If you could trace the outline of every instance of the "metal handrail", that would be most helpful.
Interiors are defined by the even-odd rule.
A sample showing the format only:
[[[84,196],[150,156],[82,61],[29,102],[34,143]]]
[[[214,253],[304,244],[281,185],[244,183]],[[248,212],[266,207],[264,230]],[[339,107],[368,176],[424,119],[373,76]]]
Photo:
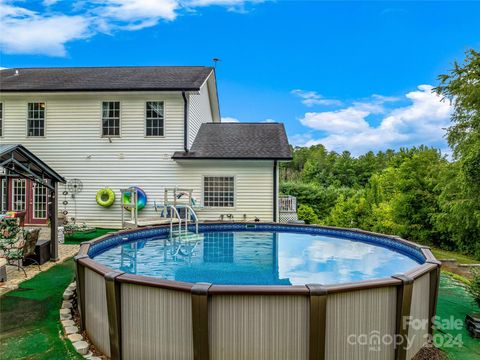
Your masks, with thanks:
[[[193,215],[195,226],[195,231],[197,235],[198,233],[198,217],[196,213],[192,207],[188,205],[185,205],[186,210],[185,213],[185,218],[186,222],[185,227],[188,231],[188,227],[189,211],[191,215]]]
[[[172,205],[167,205],[166,207],[168,213],[168,209],[173,209],[173,210],[178,221],[179,227],[179,233],[181,233],[181,218],[177,209]],[[174,233],[173,232],[173,216],[170,216],[170,234]]]

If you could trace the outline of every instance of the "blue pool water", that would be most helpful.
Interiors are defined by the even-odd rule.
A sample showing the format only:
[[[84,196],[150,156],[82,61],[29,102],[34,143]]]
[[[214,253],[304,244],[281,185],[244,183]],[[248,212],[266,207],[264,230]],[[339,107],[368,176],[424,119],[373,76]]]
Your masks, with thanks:
[[[217,231],[190,235],[182,238],[156,237],[121,244],[106,250],[94,256],[95,261],[114,269],[134,274],[184,282],[208,282],[213,284],[236,285],[302,285],[311,283],[332,284],[382,278],[407,271],[419,265],[421,260],[379,245],[350,239],[323,235],[285,232],[231,231]]]

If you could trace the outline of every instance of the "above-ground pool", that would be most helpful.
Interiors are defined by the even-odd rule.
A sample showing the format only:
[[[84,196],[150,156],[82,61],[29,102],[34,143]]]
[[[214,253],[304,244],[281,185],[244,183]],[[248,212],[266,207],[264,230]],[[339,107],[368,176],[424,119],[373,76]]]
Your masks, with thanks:
[[[408,247],[396,248],[389,242],[372,237],[363,241],[352,236],[347,238],[329,235],[288,232],[267,232],[260,227],[258,231],[254,228],[231,231],[205,231],[198,234],[193,233],[155,236],[139,240],[133,240],[119,244],[93,256],[95,261],[110,268],[132,274],[156,277],[161,279],[195,283],[200,282],[227,285],[285,285],[330,284],[344,283],[382,278],[407,271],[425,262],[422,254]]]
[[[83,244],[76,259],[81,324],[97,348],[113,359],[319,359],[379,359],[410,359],[427,342],[435,312],[438,284],[439,266],[429,249],[399,238],[357,230],[314,226],[258,223],[209,223],[199,225],[199,234],[191,225],[189,233],[171,234],[169,225],[114,233]],[[424,326],[410,326],[407,317],[419,320]]]

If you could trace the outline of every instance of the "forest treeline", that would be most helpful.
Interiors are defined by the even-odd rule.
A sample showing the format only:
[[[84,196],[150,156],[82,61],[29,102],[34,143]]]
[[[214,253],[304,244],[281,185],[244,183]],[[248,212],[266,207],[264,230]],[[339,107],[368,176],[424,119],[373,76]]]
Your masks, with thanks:
[[[452,125],[445,132],[453,154],[450,160],[437,149],[424,146],[406,149],[370,152],[354,158],[347,150],[341,153],[327,151],[323,145],[293,148],[293,161],[281,165],[281,194],[297,196],[298,202],[298,216],[308,223],[313,223],[344,227],[350,227],[397,235],[420,243],[470,254],[480,260],[480,53],[470,49],[463,64],[454,63],[454,67],[448,74],[439,76],[440,83],[434,90],[453,104]]]

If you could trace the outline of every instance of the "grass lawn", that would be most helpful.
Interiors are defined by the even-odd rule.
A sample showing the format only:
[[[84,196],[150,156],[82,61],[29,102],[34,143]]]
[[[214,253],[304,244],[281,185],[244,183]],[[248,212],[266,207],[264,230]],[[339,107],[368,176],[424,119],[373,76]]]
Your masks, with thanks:
[[[0,359],[30,359],[41,360],[64,359],[83,359],[81,355],[77,354],[70,342],[61,338],[61,324],[59,318],[59,309],[61,305],[64,290],[73,279],[74,275],[74,263],[71,259],[40,273],[35,277],[20,284],[18,289],[10,292],[0,297]]]
[[[436,248],[431,248],[432,251],[434,255],[438,260],[443,259],[456,259],[459,264],[479,264],[480,262],[480,261],[466,255],[459,253],[451,251],[443,250]]]
[[[450,277],[442,274],[440,281],[439,295],[437,309],[437,315],[442,319],[448,319],[451,317],[458,319],[463,326],[456,328],[449,326],[444,326],[436,330],[435,340],[437,345],[448,354],[448,360],[465,360],[480,359],[480,340],[471,338],[468,334],[463,322],[467,313],[479,312],[480,310],[466,290],[464,286]]]

